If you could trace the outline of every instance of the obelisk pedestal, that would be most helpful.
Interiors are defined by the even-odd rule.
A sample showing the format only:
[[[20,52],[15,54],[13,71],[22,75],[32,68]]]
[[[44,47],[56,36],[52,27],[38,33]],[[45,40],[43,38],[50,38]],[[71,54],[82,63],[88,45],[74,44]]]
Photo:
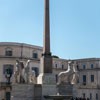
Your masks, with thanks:
[[[44,58],[44,56],[42,56],[42,58],[41,58],[41,67],[40,70],[41,71],[37,79],[37,82],[38,84],[41,84],[42,87],[42,100],[45,100],[45,98],[44,97],[45,95],[55,95],[57,93],[57,88],[56,88],[56,78],[55,78],[55,74],[52,73],[44,73],[44,68],[43,65],[44,65],[45,59],[46,59],[47,62],[47,58]],[[48,58],[48,62],[51,62],[52,58]],[[49,63],[47,63],[47,65],[49,65]],[[48,67],[51,68],[52,66]],[[49,69],[47,71],[49,71]],[[46,63],[45,63],[46,64]],[[51,65],[51,64],[50,64]]]
[[[44,96],[47,95],[53,95],[57,93],[56,85],[56,81],[55,74],[48,72],[52,69],[49,69],[53,67],[52,66],[53,65],[48,63],[52,63],[52,57],[50,56],[49,55],[47,59],[47,56],[45,59],[45,56],[42,56],[41,59],[41,63],[40,61],[41,64],[40,73],[37,79],[37,84],[41,84],[42,88],[42,100],[45,100]],[[44,69],[44,64],[46,64],[48,68],[48,70],[46,67],[47,71],[45,70]],[[50,66],[48,65],[52,65]]]

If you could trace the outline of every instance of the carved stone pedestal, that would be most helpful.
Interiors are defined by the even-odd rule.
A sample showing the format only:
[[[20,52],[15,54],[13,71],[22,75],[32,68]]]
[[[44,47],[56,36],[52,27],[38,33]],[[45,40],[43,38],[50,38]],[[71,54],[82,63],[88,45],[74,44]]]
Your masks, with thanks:
[[[52,84],[56,84],[56,81],[55,74],[49,73],[51,74],[47,73],[43,73],[45,74],[41,73],[38,77],[37,80],[37,84],[46,84],[51,85]]]
[[[51,74],[46,73],[44,74],[40,74],[37,80],[37,83],[40,84],[41,84],[42,88],[42,99],[40,100],[47,100],[43,97],[46,95],[56,95],[57,94],[57,90],[56,83],[55,75],[51,73]]]

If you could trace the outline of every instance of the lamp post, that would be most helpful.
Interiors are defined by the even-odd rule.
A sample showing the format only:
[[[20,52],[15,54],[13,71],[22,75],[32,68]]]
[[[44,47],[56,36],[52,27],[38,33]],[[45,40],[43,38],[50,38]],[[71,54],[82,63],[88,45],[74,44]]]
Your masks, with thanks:
[[[6,68],[5,75],[5,76],[7,80],[7,84],[10,84],[10,80],[12,76],[12,71],[9,67],[7,70]]]

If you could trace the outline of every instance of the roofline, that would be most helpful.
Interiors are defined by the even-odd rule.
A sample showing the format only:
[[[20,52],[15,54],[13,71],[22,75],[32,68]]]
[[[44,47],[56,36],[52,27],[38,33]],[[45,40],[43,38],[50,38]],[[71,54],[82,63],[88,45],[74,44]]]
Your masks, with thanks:
[[[82,58],[78,59],[71,59],[74,61],[88,61],[89,60],[93,61],[96,60],[94,61],[98,60],[96,61],[100,60],[100,58]]]
[[[34,45],[33,45],[25,43],[12,42],[0,42],[0,46],[23,46],[28,47],[41,49],[42,51],[43,47]]]

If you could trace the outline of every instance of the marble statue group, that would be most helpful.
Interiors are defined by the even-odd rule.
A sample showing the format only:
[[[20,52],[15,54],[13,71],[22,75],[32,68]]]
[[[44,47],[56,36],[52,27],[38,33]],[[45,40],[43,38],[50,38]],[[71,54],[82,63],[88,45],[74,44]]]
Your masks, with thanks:
[[[29,60],[28,59],[25,65],[24,65],[23,61],[16,60],[16,69],[14,74],[15,78],[15,83],[36,83],[35,71],[30,68],[29,65],[31,61]],[[79,76],[78,74],[78,70],[76,64],[73,62],[69,61],[68,64],[68,69],[65,71],[59,73],[58,76],[58,84],[76,84],[78,80]]]
[[[58,84],[76,84],[78,82],[79,76],[77,67],[75,63],[70,61],[68,63],[68,69],[65,71],[59,73],[58,76]]]
[[[29,67],[30,61],[31,60],[27,60],[26,64],[24,65],[23,61],[16,60],[16,69],[14,74],[15,78],[15,83],[35,83],[35,71],[33,70]]]

